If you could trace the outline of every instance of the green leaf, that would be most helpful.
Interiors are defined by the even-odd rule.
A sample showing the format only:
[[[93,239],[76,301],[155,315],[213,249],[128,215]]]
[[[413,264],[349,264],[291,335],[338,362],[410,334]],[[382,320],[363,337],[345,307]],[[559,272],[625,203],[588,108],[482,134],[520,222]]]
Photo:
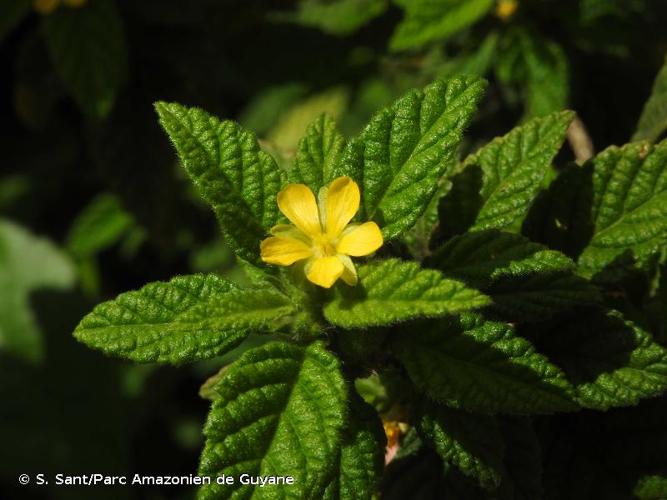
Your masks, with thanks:
[[[572,308],[597,304],[602,300],[596,287],[586,280],[574,274],[577,265],[571,259],[559,252],[547,248],[516,234],[489,230],[469,233],[453,238],[432,257],[431,264],[447,276],[464,282],[469,286],[480,290],[492,298],[494,309],[513,320],[541,320],[554,314]]]
[[[432,404],[424,404],[421,410],[421,418],[418,424],[419,430],[424,439],[434,447],[438,454],[445,462],[453,464],[460,469],[463,474],[477,480],[480,486],[487,490],[495,490],[500,484],[503,467],[504,442],[499,430],[498,423],[493,417],[471,414],[463,411]]]
[[[661,500],[667,497],[667,477],[663,475],[651,475],[642,477],[637,483],[633,491],[633,495],[640,500]]]
[[[77,217],[71,227],[67,239],[67,247],[70,252],[79,257],[91,256],[117,243],[120,239],[134,224],[133,217],[122,208],[117,198],[113,195],[106,193],[100,195],[91,201]]]
[[[222,121],[198,108],[187,108],[175,103],[160,102],[155,105],[161,124],[174,144],[184,168],[202,196],[212,207],[217,217],[226,241],[238,256],[252,262],[258,261],[259,244],[269,230],[276,222],[279,216],[276,201],[276,196],[281,184],[282,174],[272,157],[260,149],[254,135],[232,121]]]
[[[658,252],[667,242],[667,139],[654,146],[642,142],[629,144],[622,147],[612,146],[595,157],[585,168],[593,168],[592,177],[593,197],[590,216],[593,228],[593,235],[588,245],[579,257],[578,263],[584,275],[591,276],[620,260],[632,257],[641,263]]]
[[[423,214],[418,219],[412,228],[403,235],[403,240],[408,246],[412,254],[418,260],[422,260],[431,253],[430,247],[431,239],[439,224],[439,210],[440,202],[450,189],[452,185],[450,181],[442,178],[441,182]]]
[[[270,17],[276,20],[292,22],[304,26],[319,28],[324,32],[336,35],[349,35],[385,11],[388,5],[388,0],[337,0],[333,1],[313,0],[303,0],[297,4],[297,11],[292,13],[282,12],[276,12]]]
[[[213,274],[205,275],[179,276],[168,282],[150,283],[139,290],[121,294],[114,300],[100,304],[80,322],[74,333],[77,339],[92,348],[100,350],[107,354],[142,362],[156,362],[178,363],[209,358],[225,353],[235,347],[253,331],[274,331],[281,326],[281,320],[294,311],[288,298],[275,290],[253,289],[243,289]]]
[[[496,75],[502,84],[509,100],[513,98],[511,91],[517,86],[523,98],[515,104],[524,105],[524,118],[543,116],[566,108],[569,95],[569,66],[564,50],[556,43],[538,34],[521,28],[511,30],[502,38],[496,66]]]
[[[296,155],[294,167],[290,172],[290,182],[307,184],[316,194],[321,187],[334,179],[333,174],[336,166],[340,160],[341,154],[345,144],[345,139],[339,131],[333,118],[327,115],[320,115],[308,128],[304,137],[300,140]]]
[[[200,499],[243,498],[314,498],[321,497],[337,468],[342,436],[347,417],[347,387],[340,370],[340,362],[318,342],[304,347],[276,341],[248,351],[231,366],[216,388],[220,396],[213,404],[204,431],[206,442],[202,455],[199,471],[200,475],[220,476],[224,474],[237,478],[233,485],[210,484],[201,488]],[[241,473],[264,476],[292,476],[295,484],[288,486],[267,486],[263,488],[241,484],[237,479]]]
[[[95,0],[88,2],[84,7],[73,9],[59,9],[43,18],[43,32],[48,49],[55,68],[68,90],[83,112],[92,117],[104,118],[112,108],[117,93],[126,75],[127,57],[122,21],[112,0]]]
[[[39,326],[30,306],[30,294],[38,290],[46,289],[61,290],[69,288],[75,283],[74,268],[67,255],[46,239],[39,238],[11,222],[0,218],[0,350],[9,352],[31,362],[41,361],[44,349]]]
[[[239,123],[245,128],[253,131],[260,136],[268,132],[276,123],[285,109],[291,106],[305,95],[307,91],[306,87],[302,83],[293,82],[280,85],[272,86],[255,94],[247,106],[238,118]]]
[[[651,94],[645,104],[638,122],[636,130],[632,138],[633,141],[646,140],[654,142],[667,130],[667,59],[656,77]]]
[[[541,187],[553,159],[564,141],[569,124],[575,114],[566,111],[534,119],[503,136],[495,139],[465,160],[464,169],[453,181],[453,188],[443,200],[440,218],[444,226],[451,225],[448,221],[462,211],[470,221],[472,230],[499,229],[514,232],[519,231],[533,201]],[[478,191],[479,195],[474,197],[474,191]]]
[[[485,82],[475,77],[464,77],[445,81],[437,80],[422,91],[412,90],[398,100],[391,106],[377,113],[359,136],[347,145],[340,164],[334,176],[347,175],[361,182],[363,211],[366,219],[375,219],[381,227],[386,240],[393,239],[411,227],[424,212],[437,190],[439,181],[449,165],[456,160],[455,156],[463,131],[470,120],[485,87]]]
[[[349,93],[345,87],[337,86],[310,96],[297,102],[290,108],[283,113],[266,138],[273,144],[287,157],[293,157],[299,142],[306,133],[308,126],[322,114],[327,114],[335,119],[339,118],[348,107]]]
[[[480,307],[488,304],[488,298],[475,290],[465,287],[461,282],[445,279],[438,271],[420,269],[416,262],[404,262],[397,259],[390,259],[359,266],[358,272],[360,283],[355,287],[338,287],[336,296],[324,306],[324,317],[334,325],[346,328],[363,328],[371,326],[382,326],[421,317],[438,317]]]
[[[577,406],[572,402],[573,390],[562,371],[537,352],[527,340],[516,335],[512,327],[502,323],[486,321],[479,315],[466,313],[458,317],[447,317],[432,325],[424,325],[394,336],[393,351],[405,366],[410,377],[418,388],[431,398],[454,407],[481,413],[536,414],[547,414],[559,411],[575,410]]]
[[[370,498],[376,490],[384,467],[384,453],[386,442],[384,431],[380,420],[372,407],[360,400],[358,396],[352,394],[349,421],[343,435],[335,477],[327,488],[323,497],[326,500],[362,500]]]
[[[19,24],[24,17],[30,12],[32,4],[32,0],[3,0],[0,4],[0,43],[5,36],[9,34],[14,27]]]
[[[405,10],[405,17],[395,30],[390,41],[390,49],[396,51],[419,48],[435,40],[446,38],[464,29],[473,24],[486,14],[494,5],[493,0],[401,0],[396,2]]]
[[[577,401],[584,407],[603,410],[614,407],[634,405],[644,398],[654,397],[667,389],[667,350],[653,340],[650,334],[615,311],[606,312],[594,312],[567,323],[555,325],[546,333],[540,336],[541,346],[563,369],[575,388]]]

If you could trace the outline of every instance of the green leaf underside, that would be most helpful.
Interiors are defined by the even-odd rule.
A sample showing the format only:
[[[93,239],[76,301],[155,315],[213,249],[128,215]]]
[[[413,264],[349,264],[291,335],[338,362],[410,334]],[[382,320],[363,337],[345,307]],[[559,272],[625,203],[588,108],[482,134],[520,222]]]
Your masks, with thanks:
[[[481,169],[482,177],[482,185],[480,189],[481,205],[471,228],[472,230],[495,229],[518,232],[554,158],[561,147],[574,114],[569,111],[556,113],[540,118],[536,118],[513,130],[503,137],[497,138],[466,159],[464,165],[465,169]],[[447,196],[444,202],[443,217],[455,217],[454,207],[447,207]],[[453,191],[458,190],[455,182]]]
[[[333,180],[333,175],[336,164],[340,161],[340,157],[345,145],[345,139],[338,130],[334,119],[327,115],[322,115],[309,125],[304,137],[300,140],[296,155],[294,168],[290,172],[290,182],[303,183],[309,186],[313,192],[317,194],[320,188]]]
[[[355,396],[351,394],[351,407],[348,424],[343,436],[335,477],[327,487],[323,499],[328,500],[364,500],[371,497],[376,489],[384,467],[384,452],[386,444],[386,439],[381,422],[373,408]]]
[[[632,322],[625,320],[619,312],[611,311],[606,314],[598,312],[586,316],[573,323],[556,328],[544,338],[548,352],[555,351],[551,356],[564,370],[575,388],[577,401],[584,407],[603,410],[615,407],[635,405],[642,399],[659,395],[667,388],[667,351],[652,338],[650,334]]]
[[[653,142],[657,140],[667,129],[667,59],[656,77],[651,94],[645,105],[639,120],[636,131],[632,138],[633,141],[646,140]]]
[[[462,473],[478,481],[481,487],[488,490],[494,490],[499,486],[502,477],[504,444],[497,422],[493,417],[472,414],[463,411],[432,404],[425,404],[419,426],[420,434],[432,445],[443,460],[454,465],[460,469]]]
[[[654,146],[642,142],[629,144],[622,147],[610,147],[594,158],[585,168],[592,168],[592,178],[593,198],[591,212],[593,235],[588,245],[580,255],[578,262],[583,274],[592,276],[617,260],[632,256],[641,263],[664,247],[667,242],[667,139]]]
[[[318,342],[305,347],[276,342],[248,351],[231,366],[216,388],[220,396],[213,404],[204,430],[206,442],[202,455],[199,473],[203,475],[219,476],[223,474],[237,477],[242,473],[265,476],[293,476],[294,484],[290,486],[267,486],[260,488],[235,481],[235,485],[206,485],[200,490],[199,499],[240,498],[320,498],[336,469],[341,443],[341,436],[347,416],[347,387],[340,370],[340,362]]]
[[[258,261],[259,243],[277,220],[279,215],[275,197],[281,185],[282,174],[272,157],[259,148],[255,135],[231,121],[222,121],[198,108],[187,108],[180,105],[160,102],[155,106],[160,118],[160,122],[173,143],[183,166],[204,200],[210,204],[216,215],[227,243],[240,257],[253,262]]]
[[[386,240],[393,239],[411,227],[425,210],[437,189],[439,180],[453,161],[463,132],[476,108],[485,88],[485,81],[474,77],[466,77],[434,82],[422,91],[412,90],[389,107],[375,114],[360,136],[348,143],[334,176],[347,175],[358,181],[362,190],[362,205],[365,219],[375,219],[379,224]]]
[[[404,262],[397,259],[390,259],[359,266],[358,272],[360,283],[355,287],[338,287],[338,292],[332,301],[324,306],[324,317],[334,325],[346,328],[362,328],[370,326],[382,326],[421,317],[436,317],[481,307],[488,304],[488,297],[475,290],[467,287],[460,282],[444,278],[438,270],[421,270],[416,262]]]
[[[390,42],[390,48],[396,51],[417,48],[421,47],[432,41],[445,38],[466,28],[474,23],[488,12],[494,4],[493,0],[403,0],[398,2],[405,10],[405,18],[397,27]]]
[[[410,377],[419,389],[433,399],[454,407],[481,413],[534,414],[545,414],[576,409],[576,405],[572,402],[573,390],[560,369],[553,365],[532,346],[527,340],[517,336],[509,325],[485,320],[479,315],[467,313],[457,317],[446,318],[434,325],[414,329],[412,334],[395,337],[394,352],[405,366]]]
[[[125,77],[127,62],[126,46],[121,19],[112,0],[93,0],[81,8],[73,9],[61,8],[43,18],[43,30],[47,46],[55,68],[74,99],[83,111],[90,116],[101,118],[107,115],[111,109],[117,93]]]
[[[139,290],[121,294],[116,299],[100,304],[80,322],[74,333],[75,337],[87,345],[111,355],[142,362],[159,362],[178,363],[209,358],[225,353],[240,343],[250,332],[275,329],[280,319],[293,312],[293,308],[287,297],[272,289],[242,289],[236,285],[213,274],[175,277],[170,282],[157,282],[149,284]]]
[[[30,306],[30,294],[35,291],[45,289],[61,290],[71,287],[75,281],[74,268],[67,255],[46,239],[38,238],[21,227],[0,218],[0,351],[6,351],[32,362],[38,361],[42,358],[44,349],[39,326]]]
[[[576,266],[572,260],[563,254],[532,242],[520,235],[491,230],[469,233],[453,238],[433,256],[432,263],[447,276],[462,281],[492,297],[494,308],[514,319],[539,320],[557,312],[571,308],[596,304],[601,300],[597,288],[584,279],[574,274]]]

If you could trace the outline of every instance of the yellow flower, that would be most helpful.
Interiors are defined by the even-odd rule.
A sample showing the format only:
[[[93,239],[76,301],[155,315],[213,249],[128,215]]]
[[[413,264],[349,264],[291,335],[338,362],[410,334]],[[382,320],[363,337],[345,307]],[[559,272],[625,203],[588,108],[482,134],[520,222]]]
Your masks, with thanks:
[[[495,13],[501,20],[505,21],[512,17],[516,11],[518,7],[519,3],[517,0],[499,0],[496,6]]]
[[[320,189],[317,202],[314,193],[304,184],[290,184],[277,195],[277,202],[280,210],[294,225],[278,224],[271,229],[272,236],[262,241],[260,247],[262,260],[270,264],[288,266],[305,259],[305,274],[310,282],[328,289],[340,278],[349,285],[355,285],[357,281],[356,269],[350,257],[365,256],[377,250],[383,243],[383,237],[377,223],[349,224],[360,207],[360,193],[358,185],[349,177],[340,177]]]

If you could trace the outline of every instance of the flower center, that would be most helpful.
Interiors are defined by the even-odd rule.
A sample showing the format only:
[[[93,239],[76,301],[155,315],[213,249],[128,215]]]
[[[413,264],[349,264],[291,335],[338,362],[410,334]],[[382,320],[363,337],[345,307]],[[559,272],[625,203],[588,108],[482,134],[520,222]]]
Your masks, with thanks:
[[[334,244],[329,237],[325,234],[321,234],[312,238],[312,244],[313,252],[316,257],[326,257],[338,255]]]

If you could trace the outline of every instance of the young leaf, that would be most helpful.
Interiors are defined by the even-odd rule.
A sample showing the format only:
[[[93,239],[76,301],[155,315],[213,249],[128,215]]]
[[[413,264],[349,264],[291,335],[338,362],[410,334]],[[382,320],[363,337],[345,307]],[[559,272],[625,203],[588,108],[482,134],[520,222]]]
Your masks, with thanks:
[[[281,184],[281,172],[271,156],[260,150],[254,135],[232,121],[220,121],[215,117],[197,108],[187,108],[177,104],[160,102],[155,105],[162,126],[170,137],[178,153],[184,168],[197,187],[201,196],[212,206],[227,242],[240,257],[253,262],[258,260],[259,243],[278,219],[276,196]]]
[[[391,259],[360,266],[358,270],[360,283],[355,287],[339,287],[337,295],[324,308],[325,318],[333,324],[346,328],[363,328],[371,326],[381,326],[420,317],[438,317],[488,305],[488,298],[475,290],[465,287],[461,282],[445,279],[438,271],[420,269],[416,262],[404,262],[397,259]]]
[[[472,222],[471,230],[500,229],[513,232],[519,231],[531,205],[540,188],[550,165],[565,139],[567,129],[574,115],[571,111],[552,114],[542,118],[536,118],[513,130],[503,137],[497,138],[466,159],[462,176],[468,177],[481,178],[476,213]],[[447,224],[447,219],[455,217],[458,212],[457,201],[464,197],[458,191],[470,191],[470,182],[454,182],[452,190],[443,200],[441,211],[442,224]],[[465,198],[469,204],[471,199],[468,194]]]
[[[395,51],[418,48],[423,46],[432,41],[445,38],[466,28],[485,15],[494,5],[493,0],[401,0],[397,2],[405,9],[405,19],[398,25],[390,41],[390,48]]]
[[[445,81],[437,80],[422,91],[413,90],[374,116],[358,138],[348,143],[339,166],[334,176],[347,175],[361,182],[363,200],[362,205],[367,219],[375,219],[381,227],[386,240],[395,238],[413,225],[424,211],[436,192],[440,178],[445,173],[447,166],[453,162],[463,131],[468,123],[485,88],[485,82],[475,77],[464,77]]]
[[[345,139],[338,130],[334,119],[327,115],[320,115],[308,128],[305,135],[299,143],[295,160],[294,168],[290,172],[291,182],[307,184],[315,193],[324,185],[333,180],[334,169],[339,161],[343,149],[345,145]]]
[[[418,425],[420,433],[424,438],[426,442],[430,443],[445,462],[453,464],[460,469],[462,473],[478,481],[482,488],[488,490],[495,490],[500,484],[503,466],[504,442],[499,430],[498,423],[493,417],[472,414],[443,406],[430,403],[425,403],[421,409],[421,417]]]
[[[121,18],[116,10],[114,0],[96,0],[88,2],[84,7],[73,9],[61,8],[43,18],[43,32],[50,55],[56,70],[71,94],[83,112],[93,117],[104,118],[112,108],[116,95],[125,77],[127,61],[126,47]]]
[[[627,320],[616,310],[606,313],[594,312],[567,324],[554,326],[552,331],[541,336],[542,346],[563,369],[575,388],[577,401],[584,407],[603,410],[614,407],[635,405],[642,399],[656,396],[667,390],[667,350],[652,339],[650,334],[635,324]]]
[[[265,476],[293,476],[294,485],[259,487],[241,484],[238,480],[232,485],[213,484],[202,487],[199,498],[206,499],[240,497],[282,498],[287,491],[292,498],[318,498],[322,496],[337,466],[343,432],[347,417],[347,389],[337,358],[325,350],[320,341],[304,347],[281,342],[273,342],[248,351],[231,366],[215,389],[220,397],[213,403],[204,431],[206,442],[201,459],[199,474],[214,476],[229,475],[236,478],[242,473]]]
[[[0,219],[0,351],[6,351],[32,362],[41,361],[44,349],[39,327],[30,307],[29,297],[32,292],[42,289],[62,290],[71,287],[75,281],[74,267],[66,254],[49,241],[35,236],[11,222]]]
[[[445,318],[434,324],[415,329],[409,334],[402,332],[394,337],[393,351],[405,366],[410,377],[419,389],[434,399],[454,407],[481,413],[536,414],[547,414],[559,411],[575,410],[577,406],[572,402],[573,390],[560,369],[553,365],[532,346],[527,340],[517,336],[509,325],[485,320],[477,314],[465,313],[459,316]]]
[[[646,140],[654,142],[667,130],[667,59],[658,74],[654,83],[651,95],[645,104],[634,134],[632,138],[633,141]]]
[[[591,276],[601,271],[606,267],[626,257],[633,257],[641,263],[667,245],[667,139],[654,146],[642,142],[629,144],[622,147],[612,146],[596,156],[586,168],[593,168],[592,179],[593,197],[590,218],[593,228],[592,238],[580,256],[578,262],[584,275]]]
[[[340,449],[338,463],[335,472],[335,476],[327,488],[323,496],[324,500],[360,500],[372,497],[375,492],[384,467],[384,450],[387,443],[381,422],[373,408],[361,400],[358,396],[351,394],[351,404],[349,421],[343,435],[343,439]]]
[[[494,309],[513,320],[541,320],[563,310],[577,307],[598,304],[601,299],[598,289],[586,280],[574,274],[576,266],[573,261],[561,253],[532,242],[517,234],[489,231],[472,232],[453,238],[432,257],[430,263],[449,277],[463,281],[469,286],[480,290],[492,297]]]
[[[153,362],[179,363],[210,358],[224,353],[236,346],[252,331],[274,330],[281,325],[280,320],[294,311],[289,299],[274,289],[243,289],[213,274],[203,274],[177,277],[168,282],[157,282],[149,284],[139,290],[121,294],[114,300],[100,304],[80,322],[74,333],[77,339],[92,348],[101,350],[107,354],[142,362]]]

